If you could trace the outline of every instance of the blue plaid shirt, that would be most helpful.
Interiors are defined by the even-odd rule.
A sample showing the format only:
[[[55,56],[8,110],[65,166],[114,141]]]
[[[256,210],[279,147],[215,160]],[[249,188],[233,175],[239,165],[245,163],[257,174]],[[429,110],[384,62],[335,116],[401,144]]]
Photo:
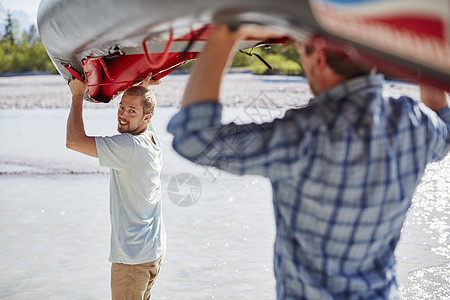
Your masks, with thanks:
[[[171,121],[167,129],[174,134],[173,147],[183,156],[196,163],[213,166],[237,174],[258,174],[268,177],[272,182],[276,229],[274,267],[277,284],[277,299],[398,299],[394,252],[412,196],[428,162],[439,160],[446,155],[450,147],[450,107],[436,113],[407,97],[384,99],[382,95],[383,76],[367,76],[350,80],[312,99],[307,107],[287,111],[284,117],[269,123],[241,125],[233,124],[221,125],[222,105],[214,102],[201,103],[183,108]]]

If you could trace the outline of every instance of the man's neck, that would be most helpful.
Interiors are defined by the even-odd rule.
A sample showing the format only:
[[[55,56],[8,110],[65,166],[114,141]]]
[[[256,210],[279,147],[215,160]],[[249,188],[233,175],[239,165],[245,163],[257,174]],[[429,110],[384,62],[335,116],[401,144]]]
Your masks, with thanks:
[[[317,87],[317,95],[321,94],[345,82],[349,79],[336,74],[331,69],[327,69],[324,73],[323,76],[319,76],[318,78]]]

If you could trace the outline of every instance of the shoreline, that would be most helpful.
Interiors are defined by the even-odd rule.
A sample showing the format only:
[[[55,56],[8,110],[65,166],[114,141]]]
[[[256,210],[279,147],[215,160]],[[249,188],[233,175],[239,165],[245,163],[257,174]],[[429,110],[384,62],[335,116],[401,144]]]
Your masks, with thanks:
[[[306,104],[312,96],[305,78],[301,76],[261,75],[255,75],[245,72],[229,72],[224,78],[221,89],[221,101],[225,107],[239,107],[262,106],[275,109],[297,107]],[[0,76],[0,109],[69,109],[71,96],[68,86],[59,74],[21,74],[17,75]],[[158,106],[165,107],[179,107],[189,75],[190,74],[173,74],[164,78],[162,84],[152,88],[157,98]],[[417,85],[411,83],[394,81],[386,81],[385,88],[387,95],[394,97],[405,95],[415,99],[419,99],[419,90]],[[116,108],[118,96],[108,103],[91,103],[86,101],[85,108],[89,109]]]

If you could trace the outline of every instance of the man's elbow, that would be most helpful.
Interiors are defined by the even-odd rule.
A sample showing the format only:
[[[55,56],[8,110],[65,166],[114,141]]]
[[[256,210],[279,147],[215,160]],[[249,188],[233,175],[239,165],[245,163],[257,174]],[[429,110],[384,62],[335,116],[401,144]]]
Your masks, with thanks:
[[[79,138],[77,137],[76,139],[66,138],[66,147],[71,150],[87,155],[94,157],[98,157],[98,154],[94,137]]]
[[[77,150],[79,147],[79,143],[76,142],[76,140],[70,138],[66,138],[66,148],[70,149],[71,150],[77,151]]]
[[[75,150],[75,146],[73,142],[66,140],[66,148],[70,149],[71,150]]]

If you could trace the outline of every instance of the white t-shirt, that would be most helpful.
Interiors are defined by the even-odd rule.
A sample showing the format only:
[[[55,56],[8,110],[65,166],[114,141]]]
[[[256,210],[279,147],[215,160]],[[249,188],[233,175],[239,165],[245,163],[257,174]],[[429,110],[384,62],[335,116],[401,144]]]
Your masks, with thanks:
[[[151,124],[148,128],[157,144],[152,142],[151,138],[145,133],[134,135],[128,133],[107,137],[95,137],[100,166],[111,168],[110,191],[111,246],[111,251],[109,260],[114,263],[139,264],[154,261],[164,254],[166,247],[166,233],[162,216],[162,203],[160,174],[162,166],[162,153],[161,144]]]

